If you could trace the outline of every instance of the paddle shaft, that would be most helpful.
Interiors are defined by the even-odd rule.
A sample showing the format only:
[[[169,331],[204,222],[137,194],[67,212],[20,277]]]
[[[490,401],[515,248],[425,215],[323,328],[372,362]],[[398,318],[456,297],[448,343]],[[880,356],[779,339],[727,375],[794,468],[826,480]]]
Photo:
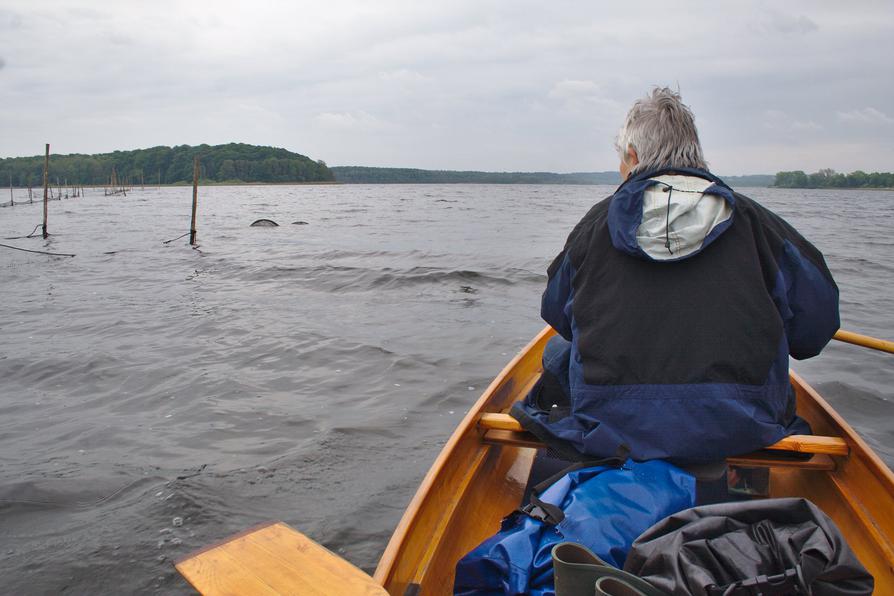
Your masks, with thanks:
[[[844,330],[838,330],[832,338],[839,341],[856,345],[876,350],[894,354],[894,342],[884,340]]]

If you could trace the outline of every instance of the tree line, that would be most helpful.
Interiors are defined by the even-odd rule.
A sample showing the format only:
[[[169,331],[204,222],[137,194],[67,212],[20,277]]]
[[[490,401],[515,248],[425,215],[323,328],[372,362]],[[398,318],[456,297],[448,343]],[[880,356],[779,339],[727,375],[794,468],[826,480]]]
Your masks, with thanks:
[[[621,181],[618,172],[587,172],[563,174],[547,172],[506,172],[427,170],[422,169],[351,166],[336,166],[331,168],[337,182],[353,184],[452,184],[459,183],[492,184],[617,184]]]
[[[831,169],[823,169],[811,174],[807,174],[803,171],[783,171],[776,174],[773,186],[784,188],[894,188],[894,173],[882,172],[867,173],[860,170],[852,172],[848,174],[838,173]]]
[[[196,146],[182,145],[172,147],[160,146],[151,148],[91,155],[75,154],[50,156],[49,177],[53,183],[66,181],[71,185],[100,185],[108,183],[114,168],[118,181],[129,180],[131,184],[166,184],[189,183],[193,178],[193,157],[199,155],[202,180],[214,182],[262,182],[273,183],[334,181],[333,173],[323,161],[317,161],[285,149],[236,143],[212,146],[204,144]],[[12,175],[12,184],[21,187],[42,185],[44,156],[37,156],[0,159],[0,183],[7,183]]]
[[[352,184],[445,184],[462,183],[485,184],[563,184],[586,185],[618,185],[621,181],[618,171],[563,173],[541,172],[508,172],[462,171],[353,166],[336,166],[331,168],[337,182]],[[770,186],[774,179],[773,175],[765,174],[738,176],[722,176],[723,180],[734,186],[763,187]]]

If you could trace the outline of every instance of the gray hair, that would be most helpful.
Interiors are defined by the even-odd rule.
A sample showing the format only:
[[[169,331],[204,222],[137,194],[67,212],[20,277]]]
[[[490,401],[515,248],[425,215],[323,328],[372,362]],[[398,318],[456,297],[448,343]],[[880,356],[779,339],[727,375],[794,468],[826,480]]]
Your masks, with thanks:
[[[628,113],[624,124],[619,133],[616,143],[616,148],[622,160],[626,160],[626,152],[633,147],[640,162],[630,171],[634,174],[647,170],[662,168],[687,167],[707,170],[692,111],[682,101],[680,94],[666,87],[655,87],[649,95],[636,101]]]

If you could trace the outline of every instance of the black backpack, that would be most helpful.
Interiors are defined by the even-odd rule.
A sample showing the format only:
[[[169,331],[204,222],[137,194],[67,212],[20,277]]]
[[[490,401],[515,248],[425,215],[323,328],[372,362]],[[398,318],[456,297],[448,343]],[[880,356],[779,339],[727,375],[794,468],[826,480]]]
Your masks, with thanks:
[[[576,596],[580,594],[620,594],[655,593],[643,589],[642,581],[659,593],[704,596],[762,596],[800,594],[815,596],[860,596],[873,594],[874,580],[856,557],[831,519],[811,502],[801,498],[783,498],[717,504],[691,508],[669,516],[647,530],[635,540],[622,571],[614,570],[611,580],[603,580],[595,590],[593,582],[601,577],[591,575],[601,561],[590,568],[591,577],[579,582],[584,565],[569,566],[566,561],[556,560],[556,596]],[[626,580],[633,591],[598,591],[606,587],[617,587]],[[565,594],[558,589],[562,584],[575,587]]]

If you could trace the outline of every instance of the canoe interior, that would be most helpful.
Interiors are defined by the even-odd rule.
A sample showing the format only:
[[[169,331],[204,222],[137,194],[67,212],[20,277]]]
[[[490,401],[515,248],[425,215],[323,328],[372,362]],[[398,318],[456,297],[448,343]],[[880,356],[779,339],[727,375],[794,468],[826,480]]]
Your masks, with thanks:
[[[393,595],[403,595],[410,586],[422,595],[451,594],[456,563],[462,556],[498,530],[503,517],[519,506],[536,450],[530,447],[485,443],[476,422],[483,412],[503,412],[526,394],[539,376],[542,350],[553,331],[548,327],[530,342],[502,371],[472,408],[451,437],[420,486],[382,556],[374,577]],[[836,466],[832,470],[771,467],[770,484],[771,496],[803,496],[812,500],[835,521],[862,562],[876,578],[876,594],[894,594],[894,475],[866,444],[822,398],[796,374],[792,373],[800,414],[811,423],[815,434],[844,437],[850,448],[850,456],[833,458]]]

